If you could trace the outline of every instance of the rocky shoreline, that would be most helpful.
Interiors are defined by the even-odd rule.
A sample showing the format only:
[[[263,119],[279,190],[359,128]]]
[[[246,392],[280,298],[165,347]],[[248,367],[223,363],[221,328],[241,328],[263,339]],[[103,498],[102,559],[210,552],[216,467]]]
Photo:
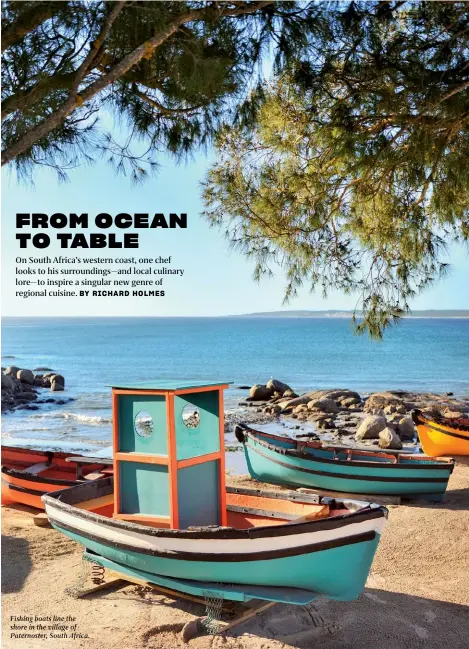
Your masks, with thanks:
[[[73,400],[71,397],[60,399],[48,398],[39,400],[39,394],[41,389],[48,389],[52,392],[62,392],[65,388],[65,379],[62,375],[48,368],[24,369],[14,366],[10,366],[6,368],[2,367],[1,380],[1,408],[2,414],[16,410],[39,410],[40,404],[51,403],[62,405]]]
[[[249,396],[238,405],[248,408],[245,419],[253,423],[258,422],[297,420],[298,424],[295,428],[301,431],[302,424],[313,424],[318,433],[307,433],[309,437],[320,439],[320,434],[327,432],[334,443],[343,444],[357,443],[365,445],[376,445],[384,449],[399,449],[416,440],[416,431],[411,416],[411,410],[419,409],[428,414],[450,418],[469,417],[469,398],[455,398],[452,394],[418,393],[394,390],[363,395],[348,389],[318,390],[299,395],[287,384],[276,379],[271,379],[265,384],[256,384],[252,386],[238,386],[249,391]],[[231,423],[237,423],[243,417],[238,416],[229,418]],[[305,437],[300,431],[296,437]],[[256,416],[251,415],[254,408]]]

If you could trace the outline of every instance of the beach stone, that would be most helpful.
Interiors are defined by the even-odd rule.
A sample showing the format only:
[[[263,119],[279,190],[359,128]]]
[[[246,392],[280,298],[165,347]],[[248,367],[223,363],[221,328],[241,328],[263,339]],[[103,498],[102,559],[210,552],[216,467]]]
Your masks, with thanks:
[[[386,415],[385,411],[381,408],[372,408],[372,409],[368,411],[368,414],[382,417],[386,417]]]
[[[31,386],[34,382],[34,376],[32,371],[27,369],[23,369],[18,371],[16,376],[18,380],[19,380],[23,383],[30,384]]]
[[[345,389],[337,390],[330,390],[324,391],[324,396],[329,399],[338,400],[345,398],[355,398],[359,402],[361,402],[361,398],[358,392]]]
[[[237,389],[248,390],[250,389],[250,386],[245,385],[241,385],[240,387],[239,385]]]
[[[400,438],[393,428],[389,427],[389,426],[379,432],[379,447],[399,450],[397,449],[402,449],[402,442]]]
[[[365,410],[369,411],[374,408],[383,408],[389,405],[394,405],[398,406],[403,405],[403,401],[397,396],[391,392],[381,392],[379,393],[375,393],[369,396],[365,403]]]
[[[281,394],[279,395],[283,395],[287,390],[291,390],[290,386],[276,379],[270,379],[267,383],[266,387],[272,391],[273,392],[277,392]]]
[[[33,369],[34,372],[41,372],[46,371],[51,372],[55,371],[51,368],[45,367],[38,367]]]
[[[312,410],[313,409],[317,409],[329,413],[336,413],[340,411],[336,403],[332,399],[326,398],[314,400],[308,403],[308,409]]]
[[[342,398],[338,400],[341,406],[348,408],[348,407],[352,406],[352,407],[356,405],[361,404],[361,400],[360,398],[352,397],[345,397],[347,398]]]
[[[34,386],[41,387],[43,386],[43,379],[41,378],[35,377],[33,383]]]
[[[59,383],[64,386],[65,386],[65,380],[63,376],[59,374],[55,374],[50,378],[51,382]]]
[[[397,430],[399,437],[403,440],[412,440],[415,436],[415,428],[412,419],[409,417],[403,417],[398,421],[397,426]]]
[[[395,413],[397,408],[395,404],[392,404],[385,406],[384,411],[385,414],[391,414]]]
[[[444,412],[444,417],[452,419],[464,418],[465,417],[465,413],[464,412],[447,409]]]
[[[1,378],[1,388],[9,391],[13,391],[14,387],[14,384],[12,378],[8,375],[6,375],[2,373]]]
[[[51,383],[51,391],[62,391],[64,390],[64,386],[62,383],[54,381],[56,380],[54,378]]]
[[[283,397],[295,398],[298,397],[298,393],[297,395],[292,389],[288,389],[283,393]]]
[[[16,379],[18,371],[21,369],[15,366],[8,366],[5,371],[5,375],[13,375]]]
[[[310,400],[309,395],[303,395],[298,397],[284,401],[281,402],[282,411],[285,411],[286,409],[293,408],[298,405],[305,404],[307,404]]]
[[[250,398],[255,401],[268,400],[272,395],[272,390],[265,385],[259,384],[254,384],[250,389]]]
[[[366,439],[378,439],[380,431],[385,429],[387,425],[386,417],[374,415],[368,415],[362,422],[357,430],[355,437],[356,440],[359,441]]]
[[[293,409],[293,412],[298,413],[308,411],[308,408],[306,404],[300,404]]]

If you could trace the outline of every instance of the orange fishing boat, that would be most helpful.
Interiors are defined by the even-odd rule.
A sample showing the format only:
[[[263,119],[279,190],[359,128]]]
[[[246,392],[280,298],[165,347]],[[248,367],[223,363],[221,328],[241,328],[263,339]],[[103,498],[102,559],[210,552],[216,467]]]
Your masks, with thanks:
[[[469,455],[469,418],[463,418],[453,419],[443,417],[431,416],[418,410],[414,410],[412,414],[413,420],[417,428],[420,441],[424,453],[429,456],[454,455]]]
[[[1,458],[2,504],[21,503],[44,510],[44,505],[41,500],[41,496],[88,481],[104,477],[112,473],[112,460],[105,458],[79,457],[71,457],[69,452],[56,452],[6,446],[1,446]]]

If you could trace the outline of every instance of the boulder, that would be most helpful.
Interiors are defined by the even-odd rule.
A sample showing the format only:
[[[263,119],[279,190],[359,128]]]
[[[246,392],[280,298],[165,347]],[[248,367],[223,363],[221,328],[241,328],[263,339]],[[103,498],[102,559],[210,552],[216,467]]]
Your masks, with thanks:
[[[13,391],[14,387],[14,383],[13,380],[10,375],[6,375],[2,373],[1,376],[1,386],[2,390],[4,390]]]
[[[34,375],[32,371],[27,369],[23,369],[18,371],[16,376],[18,380],[19,380],[23,383],[25,383],[31,385],[34,383]]]
[[[402,449],[402,443],[400,438],[393,428],[388,426],[379,432],[379,447],[399,450],[397,449]]]
[[[61,383],[54,380],[52,380],[51,385],[51,391],[63,391],[64,389],[64,385]]]
[[[15,366],[10,366],[6,368],[5,373],[7,375],[12,375],[16,378],[18,372],[21,369]]]
[[[394,404],[390,404],[384,407],[384,413],[388,415],[396,412],[397,406]]]
[[[251,400],[256,401],[266,400],[271,398],[272,394],[272,390],[270,390],[266,385],[256,384],[250,388],[250,396]]]
[[[465,413],[460,411],[452,410],[451,410],[447,408],[444,412],[444,417],[451,419],[456,419],[463,418],[465,417]]]
[[[63,376],[59,374],[55,374],[50,377],[51,384],[53,382],[59,383],[64,386],[65,386],[65,380]]]
[[[329,390],[324,392],[324,396],[329,399],[338,400],[344,398],[355,398],[359,402],[361,402],[361,398],[358,393],[347,389],[341,390]]]
[[[356,441],[360,441],[364,439],[379,439],[379,433],[386,428],[387,424],[386,418],[381,416],[373,415],[368,415],[362,422],[356,432],[355,437]]]
[[[326,398],[321,398],[308,402],[308,409],[312,410],[315,409],[325,412],[334,414],[339,412],[339,409],[337,405],[332,399]]]
[[[273,392],[278,392],[282,395],[287,391],[292,389],[287,384],[280,381],[272,378],[268,382],[266,386],[269,389]]]
[[[307,404],[310,400],[310,399],[309,395],[304,395],[291,399],[286,400],[281,402],[282,411],[285,411],[287,409],[293,408],[298,405],[305,404]]]
[[[345,397],[347,398],[342,398],[338,400],[341,406],[348,408],[348,407],[357,405],[361,404],[361,399],[357,399],[356,397]]]
[[[44,367],[38,367],[33,370],[34,371],[44,371],[53,372],[52,368]]]
[[[407,410],[405,406],[406,405],[396,406],[396,413],[405,415],[407,412]]]
[[[43,379],[41,378],[35,377],[33,383],[33,385],[39,387],[43,387]]]
[[[415,428],[411,417],[402,417],[397,423],[397,431],[399,435],[402,440],[412,440],[415,436]]]
[[[382,392],[380,393],[375,393],[369,396],[365,404],[365,410],[369,411],[374,408],[383,408],[389,405],[394,405],[399,406],[403,405],[403,401],[397,396],[391,392]]]
[[[293,409],[293,412],[298,413],[303,412],[307,412],[308,410],[308,408],[306,404],[300,404]]]
[[[298,397],[298,393],[297,395],[292,389],[288,389],[283,393],[283,397],[294,398]]]

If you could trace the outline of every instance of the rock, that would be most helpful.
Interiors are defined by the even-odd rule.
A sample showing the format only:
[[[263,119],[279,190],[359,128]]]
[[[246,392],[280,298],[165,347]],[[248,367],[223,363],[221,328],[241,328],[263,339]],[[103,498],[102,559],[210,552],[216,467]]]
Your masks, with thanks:
[[[381,408],[372,408],[369,412],[368,410],[368,414],[382,417],[386,417],[386,415],[385,411]]]
[[[308,402],[308,409],[310,410],[317,409],[329,413],[338,413],[339,409],[336,403],[332,399],[326,398],[321,398],[323,399],[318,399]]]
[[[396,409],[396,413],[401,414],[406,414],[407,410],[405,406],[406,405],[401,405],[403,406],[397,406]]]
[[[265,400],[269,399],[272,395],[272,390],[265,385],[255,384],[250,389],[250,398],[255,401]]]
[[[422,409],[422,413],[431,417],[437,417],[441,416],[441,412],[438,406],[436,405],[430,405]]]
[[[298,393],[297,395],[293,390],[289,389],[283,393],[283,397],[294,398],[298,397]]]
[[[13,380],[10,375],[6,375],[2,373],[1,378],[1,388],[6,390],[11,391],[14,389],[14,384]]]
[[[452,392],[446,392],[445,395],[448,396],[453,396],[454,393]]]
[[[403,440],[412,440],[415,436],[415,428],[412,419],[409,417],[403,417],[398,421],[397,426],[397,430],[399,437]]]
[[[64,389],[64,385],[61,383],[54,380],[51,383],[51,391],[63,391]]]
[[[382,392],[380,393],[375,393],[369,396],[365,404],[365,410],[369,411],[374,408],[383,408],[389,405],[394,405],[398,406],[403,405],[403,401],[397,396],[391,392]]]
[[[457,419],[466,417],[464,412],[447,409],[444,412],[444,417],[452,419]]]
[[[384,411],[385,414],[392,414],[396,412],[397,407],[395,404],[392,404],[385,406]]]
[[[293,408],[298,405],[303,404],[307,404],[310,400],[309,395],[303,395],[298,397],[284,401],[280,404],[283,412],[287,409]]]
[[[274,414],[278,414],[280,413],[282,409],[281,408],[277,403],[270,408],[271,413]]]
[[[13,375],[16,379],[18,371],[21,369],[15,366],[10,366],[6,368],[5,373],[7,375]]]
[[[241,385],[240,387],[239,385],[237,389],[248,390],[250,390],[250,386],[245,385]]]
[[[37,367],[39,368],[34,368],[33,372],[40,371],[45,371],[51,372],[55,371],[50,368],[46,367]]]
[[[18,408],[18,410],[39,410],[39,406],[38,405],[24,404],[25,405],[20,405]]]
[[[335,400],[339,400],[343,398],[355,398],[359,402],[361,402],[361,398],[359,394],[353,391],[344,389],[345,390],[329,390],[324,392],[324,397]]]
[[[395,450],[402,449],[402,443],[400,438],[392,427],[387,427],[379,432],[379,446],[382,448],[397,449]]]
[[[308,410],[308,408],[306,404],[300,404],[293,409],[293,412],[298,413],[303,412],[307,412]]]
[[[246,402],[242,402],[244,401],[240,402],[237,404],[240,406],[248,406],[248,403]]]
[[[368,415],[362,422],[357,431],[354,438],[358,441],[365,439],[378,439],[380,431],[385,429],[387,425],[387,422],[385,417],[374,415]]]
[[[347,398],[342,398],[338,400],[341,406],[348,408],[348,407],[352,406],[352,407],[361,403],[361,399],[356,400],[356,397],[345,397]]]
[[[292,389],[287,384],[280,381],[276,379],[270,379],[267,384],[266,387],[272,391],[273,392],[278,392],[282,395],[287,391]]]
[[[34,376],[32,371],[27,369],[23,369],[18,371],[16,377],[19,380],[23,383],[24,383],[32,385],[34,382]]]
[[[43,380],[44,379],[35,377],[33,383],[33,385],[39,387],[43,387]]]
[[[53,374],[50,379],[51,383],[54,382],[59,383],[63,386],[65,386],[65,380],[63,376],[59,374]]]

